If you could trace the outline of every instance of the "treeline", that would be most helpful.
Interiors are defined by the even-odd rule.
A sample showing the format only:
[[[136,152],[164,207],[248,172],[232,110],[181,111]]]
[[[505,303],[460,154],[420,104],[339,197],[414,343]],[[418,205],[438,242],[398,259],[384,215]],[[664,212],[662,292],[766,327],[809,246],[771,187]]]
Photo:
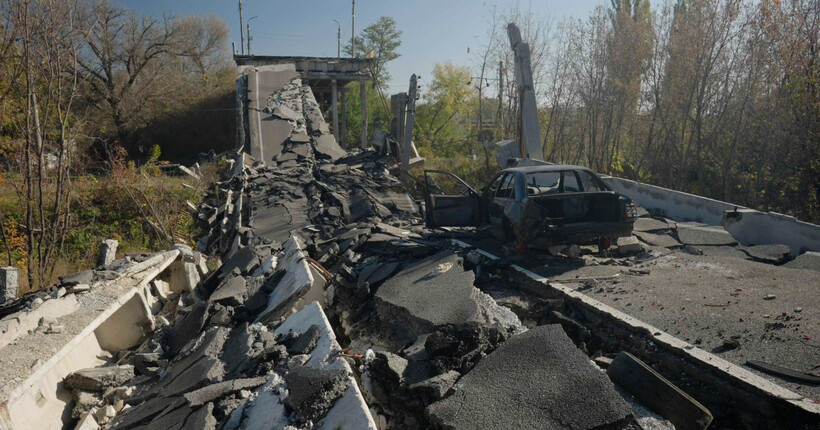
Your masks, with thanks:
[[[643,0],[612,0],[611,5],[598,7],[589,19],[558,22],[540,17],[538,11],[515,10],[494,14],[487,45],[478,52],[477,65],[471,69],[441,64],[425,87],[424,107],[419,106],[416,140],[434,154],[474,152],[483,158],[477,124],[480,111],[496,139],[515,137],[517,104],[512,54],[505,28],[508,21],[517,23],[531,48],[536,91],[538,95],[544,156],[548,161],[586,165],[598,171],[757,208],[791,214],[805,221],[820,222],[820,34],[820,2],[813,0],[679,0],[660,3]],[[477,86],[486,91],[479,110],[476,98]],[[466,142],[457,138],[462,131],[470,137]]]
[[[153,16],[119,6],[109,0],[0,0],[0,128],[6,162],[13,163],[16,149],[36,133],[32,128],[35,110],[40,114],[40,132],[47,155],[54,158],[61,150],[60,141],[69,142],[76,154],[91,155],[91,162],[107,158],[115,146],[123,146],[138,164],[148,158],[154,145],[159,145],[164,159],[190,162],[199,151],[232,147],[235,143],[234,84],[233,67],[227,45],[230,30],[222,19],[213,15]],[[185,129],[184,133],[168,132],[178,123]]]
[[[235,147],[234,78],[227,43],[229,31],[224,21],[214,16],[150,16],[101,0],[0,0],[0,240],[0,258],[6,264],[20,267],[30,288],[46,284],[55,276],[55,267],[64,270],[75,260],[88,257],[104,233],[141,245],[165,246],[182,239],[178,234],[192,230],[184,199],[196,200],[198,192],[180,190],[181,182],[156,180],[159,159],[192,161],[200,151]],[[72,249],[86,254],[70,255]],[[103,171],[102,177],[88,174]]]

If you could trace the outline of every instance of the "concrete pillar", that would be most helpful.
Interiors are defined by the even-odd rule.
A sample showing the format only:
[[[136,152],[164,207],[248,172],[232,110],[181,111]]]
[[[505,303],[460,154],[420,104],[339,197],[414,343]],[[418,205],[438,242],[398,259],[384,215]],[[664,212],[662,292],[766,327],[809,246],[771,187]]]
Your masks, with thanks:
[[[365,150],[367,149],[367,132],[368,124],[367,113],[367,109],[366,102],[367,104],[366,87],[366,81],[360,81],[361,104],[362,112],[362,149]]]
[[[97,261],[97,266],[104,266],[109,264],[113,262],[116,258],[116,251],[118,247],[118,240],[108,239],[102,242]]]
[[[338,144],[339,140],[339,126],[338,103],[338,95],[337,82],[335,79],[331,81],[332,83],[331,97],[332,99],[331,103],[333,132],[335,139]]]
[[[18,268],[9,266],[7,267],[0,267],[0,303],[4,303],[16,299],[18,296],[18,281],[19,277]]]
[[[340,93],[341,97],[340,104],[341,102],[341,139],[340,144],[343,148],[347,148],[346,131],[346,124],[347,120],[346,115],[346,92],[343,88]]]
[[[415,102],[417,91],[417,78],[415,74],[411,75],[405,113],[404,136],[402,144],[402,164],[406,174],[410,168],[409,163],[411,154],[412,140],[412,134],[414,125]]]

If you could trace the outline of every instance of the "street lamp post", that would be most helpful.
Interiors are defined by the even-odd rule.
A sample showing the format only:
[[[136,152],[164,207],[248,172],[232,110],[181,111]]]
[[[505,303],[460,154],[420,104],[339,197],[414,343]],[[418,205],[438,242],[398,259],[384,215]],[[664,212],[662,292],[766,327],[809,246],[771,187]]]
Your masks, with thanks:
[[[251,41],[252,39],[250,33],[250,22],[254,19],[258,17],[256,16],[252,16],[254,17],[249,18],[246,25],[247,25],[247,55],[251,55]]]
[[[352,25],[351,42],[351,56],[355,58],[356,56],[355,30],[355,0],[352,0],[352,10],[351,21]]]
[[[335,19],[332,20],[337,23],[337,28],[338,26],[337,33],[337,58],[340,58],[341,48],[341,27],[339,22]]]

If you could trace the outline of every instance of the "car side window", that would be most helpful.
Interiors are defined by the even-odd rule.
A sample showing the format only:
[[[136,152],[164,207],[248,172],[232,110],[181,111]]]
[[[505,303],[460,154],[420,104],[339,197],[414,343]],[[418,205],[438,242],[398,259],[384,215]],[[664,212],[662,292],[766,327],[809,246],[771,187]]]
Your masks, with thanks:
[[[587,192],[606,191],[606,189],[600,181],[595,177],[587,172],[583,171],[579,171],[577,172],[581,179],[581,183],[583,187],[583,191]]]
[[[488,190],[488,194],[486,195],[493,196],[494,196],[499,187],[499,186],[501,182],[504,177],[504,175],[500,175],[489,185]]]
[[[581,190],[578,180],[576,176],[575,171],[565,171],[561,173],[563,177],[562,182],[563,192],[580,192]]]
[[[501,184],[496,195],[497,198],[511,198],[513,195],[513,175],[508,173],[502,179]]]

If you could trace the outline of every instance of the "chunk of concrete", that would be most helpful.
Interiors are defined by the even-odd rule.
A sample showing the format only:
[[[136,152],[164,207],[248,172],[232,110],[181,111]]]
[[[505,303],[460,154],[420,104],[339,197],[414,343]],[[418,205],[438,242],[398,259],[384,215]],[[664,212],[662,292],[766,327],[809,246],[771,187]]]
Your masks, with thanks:
[[[87,270],[68,275],[59,277],[61,284],[67,286],[81,284],[91,284],[94,278],[94,270]]]
[[[116,253],[118,246],[118,241],[111,239],[107,239],[102,241],[97,261],[97,267],[106,266],[112,263],[116,258]]]
[[[221,381],[225,373],[224,365],[219,359],[211,357],[203,357],[180,374],[169,384],[160,393],[166,397],[174,396],[189,392],[215,382]]]
[[[778,245],[757,245],[745,247],[739,247],[742,251],[749,255],[752,259],[763,262],[776,265],[781,264],[788,260],[791,255],[791,250],[789,246],[780,244]]]
[[[210,430],[215,430],[218,423],[217,422],[213,415],[213,403],[209,403],[193,411],[186,420],[183,428],[187,429]]]
[[[5,267],[0,267],[0,303],[4,303],[15,299],[18,297],[19,277],[18,268],[10,266]]]
[[[248,293],[247,280],[241,276],[234,276],[224,282],[210,296],[209,301],[216,303],[221,303],[230,306],[236,306],[242,304],[247,299]]]
[[[349,382],[347,371],[342,369],[328,370],[302,366],[288,372],[284,377],[288,387],[289,393],[288,397],[284,399],[284,403],[296,411],[302,421],[315,421],[321,418],[330,408],[336,399],[343,395]]]
[[[726,231],[721,228],[711,227],[694,226],[678,224],[677,231],[678,238],[683,244],[695,246],[702,245],[720,246],[722,245],[727,246],[736,245],[737,241]]]
[[[635,236],[630,236],[628,237],[618,237],[616,243],[618,247],[618,252],[622,255],[641,252],[643,251],[643,248],[638,240]]]
[[[301,334],[289,345],[285,345],[289,354],[294,355],[309,354],[315,347],[321,335],[321,330],[319,326],[313,323],[308,329],[308,330]]]
[[[175,355],[191,340],[197,337],[207,321],[209,304],[204,302],[200,302],[193,305],[191,310],[180,322],[175,325],[171,336],[170,345],[171,353]]]
[[[226,367],[227,374],[234,374],[240,371],[249,359],[250,351],[254,342],[254,339],[247,323],[241,326],[234,328],[227,339],[222,357],[222,359],[225,363]]]
[[[148,425],[144,427],[140,427],[139,430],[161,429],[168,430],[181,430],[183,427],[187,418],[193,411],[188,405],[182,405],[170,411],[165,411],[150,421]]]
[[[242,274],[249,274],[254,267],[259,264],[259,259],[253,247],[251,246],[246,246],[238,251],[225,262],[220,270],[223,275],[232,273],[234,269],[238,268]]]
[[[451,251],[443,251],[425,259],[401,271],[383,283],[375,295],[376,309],[381,320],[391,325],[396,336],[405,342],[412,342],[417,336],[430,331],[435,325],[458,324],[477,319],[480,307],[472,297],[475,277],[473,271],[465,271],[462,266],[462,260]]]
[[[260,377],[236,379],[209,385],[204,387],[184,394],[183,397],[188,401],[191,406],[198,406],[207,403],[231,393],[246,389],[255,388],[263,384],[268,380],[267,376],[260,376]]]
[[[190,262],[183,262],[184,279],[184,283],[183,288],[188,291],[193,291],[199,283],[201,279],[199,271],[197,267],[194,263]]]
[[[797,257],[793,260],[783,265],[782,267],[786,267],[794,269],[813,270],[820,271],[820,252],[814,252],[810,251],[802,254]]]
[[[285,250],[292,249],[283,259],[280,266],[284,267],[285,273],[270,295],[266,309],[257,317],[256,322],[269,322],[284,316],[300,297],[306,293],[313,284],[314,278],[298,239],[292,237],[285,245]]]
[[[98,430],[100,427],[98,423],[94,414],[89,411],[83,414],[80,418],[74,430]]]
[[[559,325],[543,325],[514,336],[480,361],[473,370],[462,377],[456,385],[458,393],[428,406],[427,411],[435,425],[441,428],[456,429],[490,428],[497,429],[537,428],[542,429],[591,429],[624,427],[633,419],[631,407],[623,400],[607,377],[575,346]]]
[[[110,387],[115,387],[121,385],[134,377],[134,367],[131,365],[121,365],[119,366],[111,366],[81,369],[70,374],[64,378],[65,385],[69,388],[90,391],[103,391]]]
[[[437,400],[443,398],[452,388],[461,376],[458,372],[452,370],[442,374],[420,381],[411,385],[409,389],[423,396]]]
[[[183,398],[179,397],[169,399],[164,397],[154,397],[142,403],[124,411],[115,417],[111,424],[111,428],[126,430],[149,420],[161,414],[172,411],[182,405],[186,402]]]
[[[76,389],[72,390],[72,391],[72,397],[74,401],[74,407],[72,410],[72,418],[80,418],[92,412],[103,404],[102,392],[94,392]]]

